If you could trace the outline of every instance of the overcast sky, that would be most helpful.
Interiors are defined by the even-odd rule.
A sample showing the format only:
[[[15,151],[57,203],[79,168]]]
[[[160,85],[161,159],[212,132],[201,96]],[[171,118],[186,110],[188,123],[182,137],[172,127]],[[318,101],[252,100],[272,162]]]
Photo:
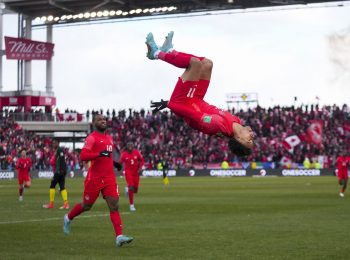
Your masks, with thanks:
[[[91,24],[68,27],[54,27],[53,40],[55,44],[55,55],[53,59],[53,89],[57,98],[57,107],[61,109],[69,108],[82,112],[87,109],[112,108],[120,109],[129,108],[140,109],[149,107],[150,100],[168,99],[181,70],[161,61],[151,61],[146,58],[145,37],[149,31],[153,32],[160,45],[168,31],[175,30],[174,41],[175,49],[210,58],[214,61],[212,81],[206,97],[207,101],[223,108],[227,107],[225,94],[235,92],[257,92],[260,105],[267,107],[273,105],[293,105],[294,96],[298,96],[298,103],[315,103],[318,95],[321,104],[342,104],[350,102],[350,5],[346,4],[342,7],[309,8],[304,9],[212,15],[167,19]],[[16,61],[4,59],[3,78],[4,90],[16,90]],[[33,61],[32,80],[34,90],[45,90],[45,61]],[[17,36],[17,15],[4,15],[4,36]],[[46,32],[42,29],[35,29],[31,39],[41,41],[46,41]]]

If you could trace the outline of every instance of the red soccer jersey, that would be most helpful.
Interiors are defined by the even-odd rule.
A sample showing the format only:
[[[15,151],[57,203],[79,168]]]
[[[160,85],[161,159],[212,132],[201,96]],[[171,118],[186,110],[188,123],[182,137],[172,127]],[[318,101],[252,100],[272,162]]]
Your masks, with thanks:
[[[108,151],[113,152],[113,143],[111,135],[100,133],[95,131],[86,138],[84,147],[82,148],[87,150],[91,153],[96,154],[96,157],[93,159],[91,159],[91,164],[88,171],[87,179],[96,178],[111,178],[111,177],[115,178],[113,164],[113,159],[111,154],[110,157],[99,157],[100,152],[104,151]]]
[[[348,157],[343,156],[339,156],[336,160],[336,166],[338,171],[338,175],[342,175],[347,174],[349,163],[350,165],[350,158]]]
[[[194,129],[196,129],[206,134],[210,135],[223,134],[224,136],[231,137],[233,136],[233,122],[237,122],[237,123],[241,124],[241,122],[239,118],[232,115],[228,112],[223,111],[219,114],[203,114],[203,115],[200,121],[193,121],[195,120],[188,121],[189,126]]]
[[[135,149],[130,153],[127,151],[123,151],[120,158],[120,162],[121,164],[124,163],[125,165],[125,171],[126,173],[130,172],[136,174],[137,174],[138,170],[141,169],[144,164],[144,160],[142,156],[138,150],[136,149]]]
[[[22,158],[23,157],[19,158],[16,164],[16,168],[18,171],[18,173],[19,175],[24,174],[29,174],[29,169],[31,168],[32,164],[30,157]]]

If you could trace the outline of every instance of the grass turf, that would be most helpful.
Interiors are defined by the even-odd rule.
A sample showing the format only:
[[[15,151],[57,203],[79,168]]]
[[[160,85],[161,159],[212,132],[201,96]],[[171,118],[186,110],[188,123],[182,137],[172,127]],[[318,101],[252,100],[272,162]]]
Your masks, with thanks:
[[[350,247],[349,228],[350,204],[350,194],[344,198],[339,197],[336,177],[298,177],[252,178],[177,177],[170,179],[171,185],[165,189],[160,178],[141,179],[140,191],[135,200],[137,212],[131,214],[128,209],[128,202],[123,192],[124,180],[118,179],[121,193],[120,205],[124,234],[136,237],[133,243],[121,248],[116,248],[113,228],[110,222],[107,207],[103,199],[99,198],[91,211],[76,218],[72,224],[72,233],[68,236],[63,236],[62,227],[64,211],[58,209],[62,201],[60,194],[56,193],[56,208],[52,210],[42,209],[42,204],[47,203],[49,180],[36,179],[32,180],[32,187],[24,192],[24,202],[18,202],[17,180],[0,181],[0,259],[349,259],[347,254]],[[66,183],[71,206],[82,200],[83,179],[68,179]]]

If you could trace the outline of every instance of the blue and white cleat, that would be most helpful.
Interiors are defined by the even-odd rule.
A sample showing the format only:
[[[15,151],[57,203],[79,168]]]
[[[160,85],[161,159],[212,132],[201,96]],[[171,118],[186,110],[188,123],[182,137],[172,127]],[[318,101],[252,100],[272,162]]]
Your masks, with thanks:
[[[174,32],[172,31],[170,31],[166,37],[164,42],[162,46],[160,48],[161,51],[164,52],[168,53],[170,52],[174,49],[173,46],[172,40],[173,38]]]
[[[116,239],[116,245],[117,247],[121,247],[125,244],[128,244],[132,242],[134,238],[132,237],[128,237],[124,235],[119,235]]]
[[[146,43],[148,50],[147,54],[146,56],[150,59],[152,60],[157,59],[157,54],[159,53],[159,49],[157,45],[154,40],[153,34],[151,32],[147,35],[146,39]]]
[[[64,218],[63,231],[65,235],[69,235],[71,228],[71,222],[68,217],[68,214],[65,214]]]

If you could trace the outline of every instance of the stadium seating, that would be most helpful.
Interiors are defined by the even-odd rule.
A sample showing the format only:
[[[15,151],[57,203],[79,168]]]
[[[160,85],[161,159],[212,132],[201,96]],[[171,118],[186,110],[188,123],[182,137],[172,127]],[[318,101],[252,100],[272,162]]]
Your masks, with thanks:
[[[249,158],[240,159],[227,150],[227,143],[224,139],[208,136],[189,128],[183,120],[169,111],[160,112],[153,114],[149,111],[142,110],[138,111],[112,110],[103,111],[99,110],[86,111],[85,120],[90,120],[95,113],[103,113],[108,119],[109,130],[119,151],[125,146],[128,141],[134,141],[137,147],[142,153],[145,158],[145,164],[147,168],[155,168],[156,164],[165,154],[169,155],[173,167],[189,167],[193,165],[203,165],[221,163],[224,159],[231,163],[238,163],[242,161],[254,162],[254,165],[273,165],[273,167],[287,167],[284,161],[286,157],[290,167],[294,165],[301,165],[306,157],[312,160],[322,157],[324,168],[333,167],[335,157],[341,150],[350,146],[350,119],[349,108],[345,105],[341,107],[335,106],[325,106],[321,108],[316,105],[298,107],[283,107],[277,106],[270,108],[257,107],[253,109],[234,111],[230,111],[239,117],[248,125],[252,127],[257,136],[253,153]],[[6,169],[12,168],[21,148],[28,148],[36,169],[49,169],[49,161],[52,151],[50,146],[51,140],[20,129],[16,123],[8,115],[2,114],[0,133],[1,144],[0,149],[0,158],[1,168]],[[313,119],[322,122],[322,144],[316,144],[303,139]],[[299,136],[302,141],[290,152],[283,144],[285,138],[293,135]],[[66,150],[71,170],[82,164],[78,161],[78,152]]]

